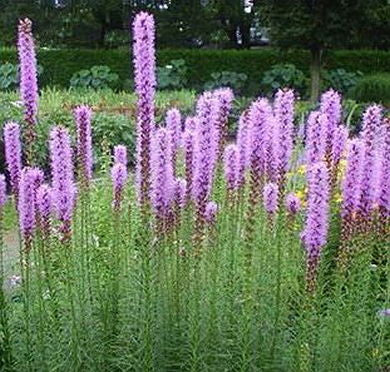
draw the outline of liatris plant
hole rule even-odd
[[[218,144],[218,158],[222,155],[228,132],[228,124],[229,116],[232,105],[234,98],[233,91],[229,88],[221,88],[214,91],[214,95],[220,102],[220,108],[216,125],[218,134],[217,133],[218,140],[217,138]]]
[[[20,182],[18,211],[19,213],[19,224],[24,243],[25,252],[28,253],[32,247],[33,236],[36,225],[36,192],[37,170],[38,169],[26,167],[22,171]]]
[[[111,176],[113,192],[113,200],[112,204],[114,212],[118,213],[120,210],[123,197],[124,188],[127,180],[127,171],[126,167],[123,163],[119,162],[114,164],[111,170]]]
[[[283,90],[279,89],[275,96],[274,107],[274,113],[277,125],[279,126],[279,167],[279,184],[280,192],[283,193],[285,179],[285,175],[288,170],[294,143],[294,92],[291,90]]]
[[[187,203],[191,199],[192,191],[193,177],[194,165],[193,167],[194,155],[194,143],[195,139],[194,135],[195,131],[187,127],[183,134],[183,142],[185,162],[185,171],[186,189],[187,187],[186,195]]]
[[[0,174],[0,208],[3,208],[7,200],[6,189],[6,183],[5,176],[2,174]]]
[[[231,144],[225,148],[224,157],[224,172],[227,185],[227,191],[228,195],[227,196],[229,201],[232,201],[233,193],[237,189],[238,183],[238,172],[240,164],[239,163],[239,155],[238,148],[235,144]]]
[[[174,194],[174,179],[172,161],[172,145],[170,132],[165,128],[159,128],[155,134],[152,142],[151,165],[152,165],[151,192],[152,207],[153,207],[157,220],[157,228],[159,233],[163,233],[164,225],[167,221],[168,214],[172,205]]]
[[[49,185],[43,183],[37,190],[36,194],[37,206],[37,212],[39,213],[42,233],[44,238],[46,239],[49,237],[51,230],[51,218],[50,218],[52,211],[52,191]]]
[[[155,49],[154,44],[155,32],[155,28],[153,16],[141,11],[135,18],[133,26],[134,38],[133,48],[136,92],[137,98],[137,145],[136,172],[138,191],[138,198],[141,205],[144,206],[148,203],[150,186],[150,148],[151,138],[154,131],[155,122],[154,115],[154,98],[156,82],[155,69]]]
[[[378,154],[376,146],[379,141],[378,135],[380,132],[380,127],[382,119],[382,109],[378,106],[375,105],[368,108],[364,114],[363,119],[363,129],[361,135],[365,145],[364,163],[362,183],[361,206],[361,211],[365,227],[362,229],[367,229],[371,219],[371,215],[377,195],[378,169]]]
[[[19,183],[21,175],[22,167],[22,152],[20,138],[20,128],[18,124],[13,122],[8,122],[4,127],[5,158],[7,164],[7,168],[9,173],[12,190],[17,200],[19,192]]]
[[[171,109],[167,111],[165,122],[166,120],[166,126],[169,131],[171,135],[172,145],[173,154],[175,154],[181,142],[182,126],[182,120],[181,115],[179,110],[175,108]]]
[[[198,116],[199,120],[195,136],[194,157],[193,162],[194,172],[192,188],[194,201],[195,201],[197,212],[197,234],[202,234],[201,230],[203,226],[207,201],[211,191],[213,177],[213,173],[216,162],[217,152],[217,145],[215,127],[218,111],[220,106],[219,101],[210,94],[205,94],[198,100]]]
[[[326,142],[326,151],[330,156],[334,142],[336,130],[341,120],[342,110],[341,99],[341,95],[337,92],[331,89],[326,92],[322,94],[321,98],[320,107],[320,112],[326,115],[327,120],[326,121],[327,123],[325,132]]]
[[[324,162],[319,162],[310,166],[308,174],[309,194],[308,198],[307,215],[305,223],[305,227],[302,233],[302,239],[306,252],[306,279],[308,292],[313,293],[316,286],[316,279],[322,248],[326,245],[328,228],[329,194],[329,180],[327,167]]]
[[[57,216],[61,223],[60,230],[62,234],[62,242],[68,242],[71,238],[71,225],[76,193],[76,187],[74,183],[74,175],[72,159],[72,152],[68,130],[59,126],[53,128],[50,134],[50,152],[51,162],[53,201]]]
[[[27,160],[31,163],[33,154],[32,149],[36,135],[36,131],[35,127],[37,122],[38,96],[37,66],[36,59],[34,41],[32,33],[32,23],[28,18],[20,20],[18,28],[18,52],[20,64],[20,93],[25,109],[24,114],[24,118],[27,125],[25,138],[27,147]]]
[[[379,196],[378,202],[381,215],[384,220],[384,224],[389,224],[390,212],[390,119],[385,119],[383,123],[384,133],[384,142],[382,150],[382,159],[380,179]]]
[[[251,139],[250,135],[251,131],[251,122],[249,113],[248,109],[240,116],[237,137],[237,144],[239,155],[238,181],[238,186],[241,187],[245,184],[245,175],[246,171],[249,166],[250,162],[251,150]]]
[[[307,123],[306,150],[306,161],[308,165],[324,160],[326,149],[327,141],[326,143],[327,123],[327,116],[319,112],[315,111],[310,113]]]
[[[278,188],[277,184],[270,182],[271,183],[267,183],[264,187],[263,194],[263,199],[264,207],[268,215],[269,219],[270,226],[272,227],[274,222],[274,218],[277,211],[278,203]]]
[[[290,193],[286,195],[285,202],[285,206],[287,211],[289,215],[294,216],[301,210],[301,202],[298,196],[294,193]]]
[[[114,148],[114,164],[116,163],[120,163],[127,167],[128,160],[127,159],[127,150],[125,146],[123,145],[116,145]]]
[[[266,169],[267,177],[267,181],[275,183],[279,183],[280,174],[279,173],[281,169],[279,164],[281,156],[280,151],[280,134],[279,132],[280,128],[275,118],[272,114],[269,119],[267,134],[268,138],[267,139]]]
[[[77,157],[81,183],[84,187],[88,187],[90,182],[92,178],[92,169],[93,163],[92,146],[91,123],[91,119],[92,113],[91,109],[87,106],[78,106],[74,111],[74,116],[76,124],[77,130]]]

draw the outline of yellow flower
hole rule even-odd
[[[340,193],[336,193],[335,196],[335,201],[336,203],[340,203],[342,202],[342,198]]]
[[[306,171],[306,167],[305,165],[301,165],[297,170],[297,173],[301,175],[304,175]]]

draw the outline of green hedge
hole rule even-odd
[[[308,52],[301,50],[296,50],[283,54],[272,48],[254,50],[162,50],[158,52],[158,65],[163,66],[173,59],[184,59],[189,68],[189,85],[195,88],[209,80],[211,72],[222,71],[228,71],[241,72],[247,74],[251,83],[258,84],[264,72],[276,63],[292,63],[305,72],[309,72],[310,57]],[[106,65],[119,75],[122,81],[131,78],[132,71],[129,52],[125,50],[77,50],[65,49],[53,50],[41,49],[38,53],[39,64],[43,65],[44,71],[41,81],[41,86],[58,86],[67,87],[72,74],[84,68],[89,68],[95,65]],[[328,69],[343,68],[350,72],[359,70],[365,73],[385,72],[390,70],[390,52],[373,50],[338,50],[327,52],[324,58],[324,67]],[[2,49],[0,61],[16,63],[16,51],[12,49]]]

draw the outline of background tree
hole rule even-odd
[[[270,28],[270,35],[272,43],[284,49],[291,48],[303,48],[309,50],[311,54],[311,101],[317,100],[320,89],[320,76],[323,52],[331,48],[346,48],[360,46],[361,39],[365,40],[364,46],[368,46],[369,40],[364,34],[370,14],[381,7],[389,7],[388,0],[297,0],[293,1],[287,0],[255,0],[255,6],[261,18]]]

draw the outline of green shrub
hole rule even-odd
[[[0,66],[0,88],[1,90],[5,90],[13,88],[15,88],[17,84],[19,79],[18,74],[18,66],[10,63],[6,63]]]
[[[248,78],[246,74],[242,73],[238,73],[230,71],[224,71],[220,72],[215,72],[211,74],[211,80],[205,83],[204,88],[206,90],[211,90],[222,87],[229,87],[233,89],[236,93],[241,92]]]
[[[211,73],[218,71],[234,71],[238,73],[245,73],[248,77],[245,94],[250,95],[256,91],[265,71],[269,70],[272,65],[283,63],[291,63],[309,76],[310,54],[302,50],[293,50],[286,53],[280,53],[275,49],[267,48],[258,50],[214,50],[192,49],[168,49],[157,52],[157,65],[162,66],[168,65],[173,60],[183,59],[188,69],[188,87],[199,88],[209,80]],[[74,73],[83,69],[89,69],[98,64],[109,66],[111,70],[119,75],[119,81],[124,82],[132,78],[132,70],[131,56],[127,48],[115,50],[69,49],[42,49],[38,51],[38,61],[44,67],[45,72],[40,79],[40,86],[53,86],[68,87],[69,81]],[[373,50],[338,50],[327,52],[324,58],[324,68],[330,70],[338,68],[342,68],[348,71],[360,71],[366,74],[374,72],[384,72],[389,71],[390,52]],[[16,49],[5,48],[0,50],[1,62],[17,63]]]
[[[307,79],[302,71],[296,68],[296,66],[292,64],[279,64],[272,66],[272,68],[264,73],[264,76],[261,82],[262,87],[267,93],[272,94],[276,91],[281,88],[287,87],[292,88],[297,91],[301,94],[303,94],[307,86]]]
[[[368,75],[358,81],[355,87],[351,89],[347,96],[357,101],[366,102],[380,102],[385,105],[390,106],[390,73],[381,73],[379,74]]]
[[[110,68],[107,66],[93,66],[91,69],[87,69],[76,72],[72,77],[70,81],[70,86],[74,88],[85,88],[102,89],[106,89],[114,86],[114,84],[118,81],[119,77],[117,73],[112,73]]]
[[[188,69],[184,60],[182,59],[178,59],[176,60],[171,60],[170,63],[162,67],[158,67],[157,70],[158,84],[158,88],[163,90],[166,89],[170,89],[177,90],[181,89],[186,88],[188,82],[186,77]]]
[[[345,93],[354,87],[355,87],[359,79],[361,79],[363,75],[360,71],[354,72],[349,72],[341,68],[331,70],[325,70],[323,73],[323,85],[325,89],[332,88],[340,92]]]

